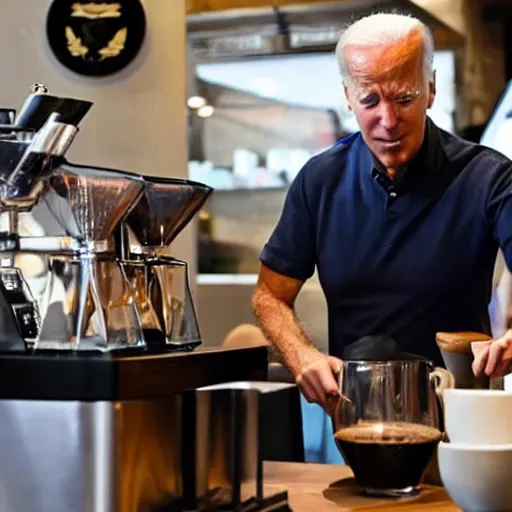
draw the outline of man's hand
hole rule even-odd
[[[307,363],[296,377],[296,381],[308,402],[319,404],[328,414],[332,414],[336,405],[339,395],[337,376],[341,372],[342,362],[340,359],[317,352],[313,360]]]
[[[483,342],[480,346],[478,350],[474,350],[474,360],[472,364],[473,373],[478,377],[484,375],[491,377],[495,377],[500,376],[506,373],[510,367],[512,362],[512,330],[508,330],[504,336],[488,342]]]

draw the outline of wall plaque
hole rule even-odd
[[[115,73],[127,66],[137,55],[144,40],[146,29],[146,19],[144,9],[139,0],[96,1],[80,2],[73,0],[53,0],[48,12],[46,26],[47,39],[55,56],[65,67],[79,74],[91,76],[105,76]]]

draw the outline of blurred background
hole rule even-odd
[[[436,71],[437,93],[430,117],[444,130],[476,142],[486,137],[485,144],[508,150],[506,87],[511,75],[512,48],[507,28],[511,22],[512,2],[471,0],[318,1],[217,0],[204,2],[191,0],[188,4],[187,30],[189,178],[213,185],[215,192],[200,215],[197,243],[197,289],[201,323],[205,339],[219,345],[230,330],[240,324],[254,322],[249,301],[259,265],[258,256],[277,221],[289,185],[306,160],[359,128],[347,107],[334,53],[335,45],[346,23],[373,12],[406,12],[419,17],[433,30],[435,41],[434,67]],[[326,312],[322,294],[315,276],[300,293],[296,307],[301,320],[319,347],[326,349]]]

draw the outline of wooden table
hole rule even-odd
[[[460,508],[455,505],[450,499],[444,488],[435,486],[423,485],[423,491],[420,495],[408,498],[372,498],[360,496],[354,482],[352,472],[348,466],[323,464],[270,462],[264,462],[264,475],[265,493],[269,493],[284,489],[288,491],[290,508],[295,512],[346,511],[369,512],[390,511],[407,512],[411,511],[426,512],[461,512]]]

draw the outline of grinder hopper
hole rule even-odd
[[[170,178],[161,178],[144,176],[145,185],[143,194],[131,212],[126,219],[126,223],[131,229],[144,250],[149,251],[169,246],[190,221],[207,200],[213,189],[203,184],[184,179]]]
[[[156,351],[178,349],[191,349],[201,343],[197,319],[189,287],[187,263],[164,255],[165,250],[185,227],[206,201],[213,189],[203,184],[184,179],[168,178],[144,177],[145,185],[143,193],[121,227],[121,239],[123,264],[137,299],[139,311],[143,311],[142,322],[148,347]],[[140,254],[135,254],[129,247],[129,229],[140,244]]]
[[[49,190],[43,197],[45,203],[67,235],[86,244],[108,244],[111,239],[114,230],[123,217],[130,211],[142,192],[144,185],[142,178],[121,171],[66,163],[51,175],[48,180]]]
[[[45,318],[36,349],[65,349],[103,351],[131,347],[143,347],[144,342],[137,310],[122,269],[116,259],[112,242],[113,231],[137,200],[144,187],[143,179],[120,171],[68,164],[63,165],[48,178],[49,191],[42,197],[45,203],[67,235],[76,243],[68,249],[53,254],[51,280],[45,297],[46,309]],[[65,299],[58,302],[51,301],[57,286],[65,289]]]

